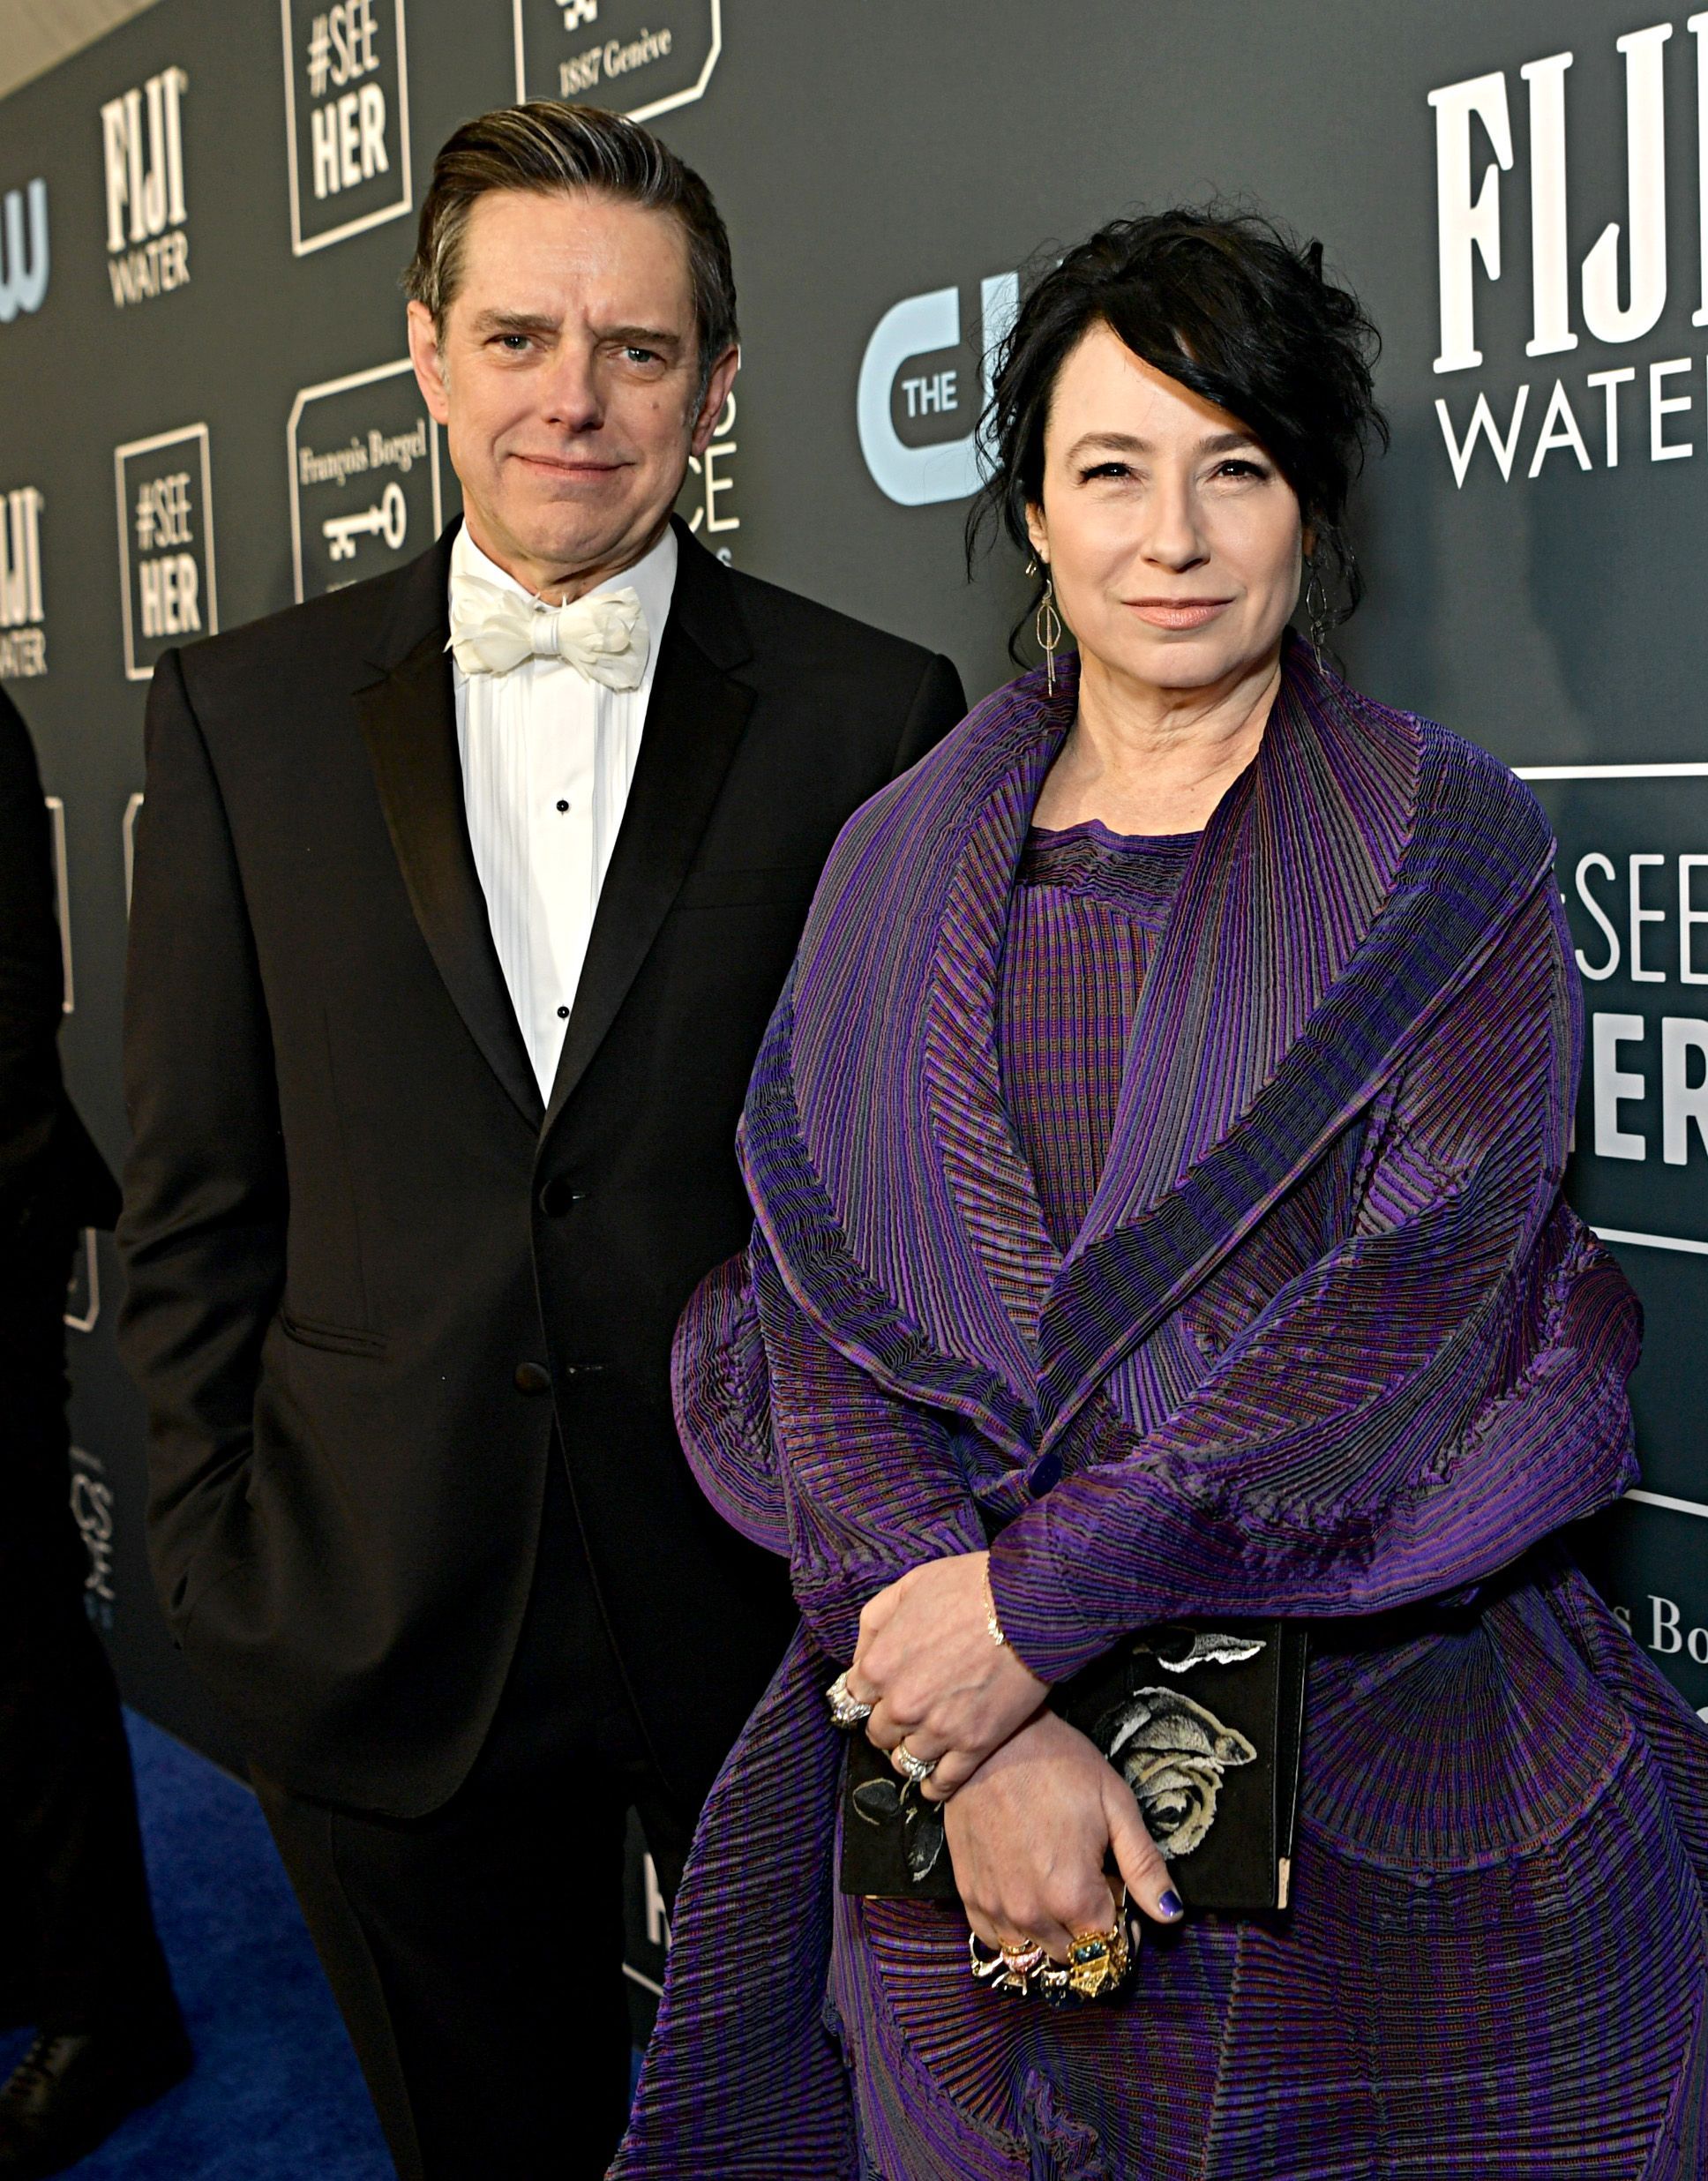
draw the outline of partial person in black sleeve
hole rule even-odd
[[[84,1226],[110,1227],[117,1211],[117,1188],[65,1095],[56,1051],[64,984],[48,819],[33,748],[20,714],[0,691],[0,2027],[34,2026],[38,2036],[0,2095],[0,2178],[26,2181],[59,2172],[90,2152],[126,2115],[184,2076],[191,2057],[152,1920],[120,1700],[104,1649],[83,1608],[86,1550],[70,1510],[64,1309],[76,1236]]]

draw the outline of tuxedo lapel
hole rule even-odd
[[[543,1105],[495,948],[468,834],[457,736],[446,598],[451,532],[403,572],[371,659],[382,676],[354,694],[382,806],[416,920],[450,996],[474,1039],[530,1128],[538,1128]]]
[[[624,1003],[695,855],[757,693],[730,671],[752,655],[721,565],[678,522],[678,567],[631,790],[601,893],[543,1125],[549,1132],[581,1081]]]

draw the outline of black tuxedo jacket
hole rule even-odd
[[[49,824],[33,746],[23,719],[5,692],[0,689],[0,1258],[21,1246],[26,1222],[41,1221],[53,1227],[112,1225],[117,1210],[117,1187],[64,1090],[57,1051],[64,989]]]
[[[436,1808],[468,1773],[495,1706],[528,1591],[554,1422],[617,1651],[667,1782],[697,1800],[778,1659],[794,1619],[782,1569],[728,1531],[701,1501],[674,1437],[667,1363],[674,1320],[699,1277],[744,1245],[750,1221],[732,1144],[747,1075],[829,844],[850,812],[944,733],[963,706],[948,661],[722,566],[678,527],[680,564],[628,805],[605,881],[551,1098],[543,1109],[493,945],[464,817],[446,605],[450,536],[408,567],[161,659],[148,704],[146,796],[137,834],[126,1025],[126,1091],[135,1135],[119,1235],[129,1277],[120,1338],[151,1414],[151,1551],[173,1631],[234,1715],[260,1769],[292,1790],[402,1816]]]

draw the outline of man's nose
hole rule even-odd
[[[555,359],[542,387],[545,420],[571,432],[581,432],[598,429],[603,421],[603,405],[592,356],[566,348]]]

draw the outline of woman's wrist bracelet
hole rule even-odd
[[[993,1591],[987,1555],[984,1578],[984,1591],[987,1630],[994,1644],[1000,1646],[1007,1645],[1008,1639],[998,1617]]]

